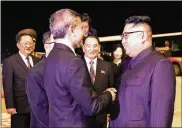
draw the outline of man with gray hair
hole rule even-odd
[[[96,95],[92,87],[91,79],[84,63],[82,59],[76,56],[74,49],[82,46],[83,45],[82,41],[83,37],[83,29],[81,20],[80,15],[76,12],[72,10],[68,9],[61,9],[52,14],[50,18],[50,29],[53,36],[55,40],[55,44],[53,49],[50,53],[46,61],[44,71],[44,81],[46,92],[48,98],[49,104],[49,127],[87,127],[87,119],[86,115],[90,116],[99,113],[103,109],[110,103],[115,100],[115,94],[116,90],[113,88],[109,88],[100,95]]]

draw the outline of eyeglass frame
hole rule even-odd
[[[144,34],[144,31],[135,31],[131,32],[125,32],[120,35],[121,36],[121,40],[127,36],[125,35],[127,35],[139,32],[143,32]]]

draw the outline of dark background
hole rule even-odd
[[[182,2],[178,1],[174,2],[164,1],[159,2],[155,1],[151,2],[143,1],[140,2],[136,1],[115,1],[111,2],[107,1],[108,2],[100,1],[101,2],[93,1],[88,2],[80,1],[81,2],[75,1],[33,1],[29,2],[23,1],[12,1],[14,2],[6,1],[1,1],[1,32],[2,56],[1,58],[2,60],[9,55],[17,52],[15,39],[15,35],[22,29],[27,28],[32,28],[36,30],[38,34],[38,38],[36,46],[36,51],[44,52],[42,41],[42,34],[49,29],[49,18],[51,14],[58,10],[62,8],[69,8],[81,13],[85,12],[89,14],[92,20],[92,25],[96,30],[97,28],[98,36],[106,36],[119,35],[122,31],[125,19],[132,15],[147,15],[151,18],[153,30],[153,34],[179,32],[182,30]],[[110,43],[103,43],[104,49],[110,49]]]

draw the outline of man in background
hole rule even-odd
[[[37,58],[31,55],[35,48],[35,44],[37,36],[36,31],[32,29],[24,29],[19,32],[16,34],[17,48],[19,49],[18,53],[15,54],[7,58],[3,61],[3,68],[2,73],[3,71],[3,86],[5,98],[5,102],[8,114],[11,114],[11,128],[28,128],[30,124],[30,112],[29,107],[28,100],[25,88],[25,78],[29,69],[35,65],[38,62],[39,58]]]
[[[110,63],[105,61],[98,58],[98,55],[100,51],[100,45],[99,40],[97,37],[93,36],[87,36],[85,40],[82,48],[83,48],[85,64],[87,68],[91,78],[95,92],[99,95],[108,88],[113,87],[114,81],[113,74]],[[89,119],[89,128],[106,128],[107,118],[107,113],[108,111],[106,109],[102,111],[102,112],[95,116],[91,116],[87,119]]]
[[[39,62],[32,68],[30,70],[27,75],[26,80],[26,90],[30,107],[31,120],[30,125],[31,128],[48,128],[48,124],[49,120],[48,111],[49,108],[48,101],[44,86],[43,81],[43,73],[45,62],[46,59],[52,49],[54,45],[54,41],[50,31],[48,31],[43,34],[43,41],[45,52],[45,54]]]

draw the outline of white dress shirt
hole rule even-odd
[[[25,55],[23,55],[19,50],[19,53],[21,57],[28,68],[28,62],[26,58],[27,58]],[[32,68],[34,64],[33,65],[33,60],[31,56],[29,54],[29,57],[28,55],[29,59],[30,62]]]
[[[90,74],[90,66],[91,68],[90,61],[91,61],[88,57],[84,56],[87,66],[87,67]],[[96,74],[96,70],[97,62],[97,58],[93,59],[95,60],[91,60],[94,62],[93,65],[95,76]]]

